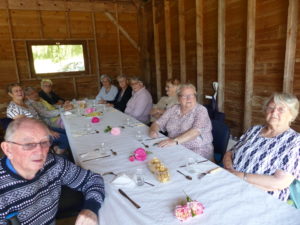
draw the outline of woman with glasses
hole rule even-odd
[[[157,104],[154,105],[150,113],[151,117],[151,122],[155,121],[156,120],[169,108],[176,104],[178,104],[177,91],[178,88],[180,84],[180,82],[178,79],[174,78],[166,81],[166,85],[165,88],[167,96],[165,96],[161,97]]]
[[[223,160],[224,166],[227,170],[231,172],[245,181],[254,185],[266,191],[270,194],[283,201],[287,201],[289,194],[289,185],[296,179],[300,179],[300,135],[294,130],[290,128],[291,123],[296,119],[299,109],[299,102],[297,98],[291,94],[281,93],[274,93],[267,101],[264,107],[265,119],[265,125],[255,125],[247,131],[230,151],[226,153]]]
[[[39,92],[39,96],[49,103],[49,104],[54,105],[58,105],[62,106],[64,104],[65,100],[63,99],[55,93],[53,92],[52,87],[53,84],[51,80],[49,79],[42,79],[41,84],[41,89]]]
[[[20,84],[16,83],[14,83],[9,85],[7,89],[8,93],[8,94],[12,99],[7,108],[7,117],[13,119],[18,119],[23,117],[34,118],[41,120],[41,118],[37,111],[29,104],[25,104],[25,95],[23,89]],[[54,149],[56,153],[60,154],[65,152],[65,150],[69,149],[69,143],[64,129],[52,127],[50,127],[51,135],[53,138]]]
[[[113,101],[115,98],[118,92],[118,90],[116,86],[112,85],[112,81],[111,79],[108,75],[104,74],[100,77],[102,87],[101,87],[100,91],[96,97],[96,101],[101,104],[104,104],[108,102],[106,101]]]
[[[213,156],[212,133],[211,134],[212,126],[207,111],[205,107],[197,103],[196,96],[196,88],[191,84],[184,84],[179,87],[177,94],[179,103],[166,110],[164,114],[150,126],[149,136],[156,139],[159,135],[159,130],[168,132],[169,139],[164,140],[158,143],[158,147],[163,147],[172,146],[180,144],[200,155],[210,160],[213,160]]]

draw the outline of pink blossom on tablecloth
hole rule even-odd
[[[134,153],[134,157],[135,155],[136,160],[140,161],[144,161],[147,157],[147,155],[146,151],[142,148],[139,148],[135,150]]]
[[[100,121],[101,120],[97,117],[93,117],[91,120],[92,123],[99,123]]]
[[[111,129],[110,133],[113,135],[119,135],[121,133],[121,129],[119,127],[115,127]]]
[[[135,158],[132,154],[129,158],[129,162],[130,160],[131,162],[135,160]]]

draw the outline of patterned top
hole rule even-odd
[[[6,163],[6,157],[3,157],[0,162],[0,225],[7,225],[5,218],[8,214],[18,212],[18,219],[22,225],[48,225],[54,222],[56,213],[58,209],[58,203],[61,192],[61,186],[65,185],[76,190],[84,193],[85,203],[84,201],[83,209],[89,209],[97,214],[104,199],[104,185],[102,177],[99,175],[83,169],[60,157],[55,155],[49,154],[46,162],[44,166],[36,175],[32,180],[27,180],[23,178],[9,169]]]
[[[138,92],[133,92],[132,96],[128,102],[125,110],[125,114],[127,114],[142,122],[147,124],[149,122],[150,118],[150,112],[152,108],[152,97],[148,90],[144,87],[137,91]]]
[[[299,163],[300,155],[300,135],[292,129],[290,129],[275,137],[271,138],[260,136],[261,130],[265,127],[260,125],[251,128],[244,134],[232,149],[233,155],[233,168],[238,171],[243,172],[257,174],[273,175],[276,170],[282,170],[292,175],[297,179],[300,179],[300,167]],[[286,201],[289,195],[289,188],[277,191],[268,191],[268,193],[281,200]]]
[[[178,104],[178,97],[176,96],[165,96],[161,97],[157,104],[153,105],[153,108],[164,110],[165,110],[171,107],[176,104]],[[156,119],[153,117],[151,117],[151,122],[155,121]]]
[[[116,86],[112,85],[111,86],[111,87],[109,91],[107,93],[105,87],[102,87],[100,90],[100,91],[96,97],[96,100],[99,101],[99,100],[112,101],[114,100],[118,92],[118,90]]]
[[[17,116],[21,115],[25,115],[26,117],[40,119],[40,118],[37,112],[32,106],[28,105],[27,104],[27,108],[25,108],[16,104],[15,102],[11,101],[7,108],[7,112],[6,110],[7,116],[8,118],[12,118],[12,119],[16,117]]]
[[[167,131],[170,138],[175,138],[192,129],[197,129],[201,134],[193,140],[182,143],[182,145],[208,159],[213,159],[213,147],[212,143],[213,139],[211,131],[212,131],[212,126],[206,108],[198,103],[188,114],[181,115],[180,105],[177,104],[167,110],[156,122],[159,126],[161,131]]]

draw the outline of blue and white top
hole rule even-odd
[[[297,179],[300,179],[300,167],[299,163],[300,157],[300,134],[290,128],[286,131],[274,137],[270,138],[261,136],[261,131],[265,126],[258,125],[249,129],[240,139],[232,149],[233,155],[233,168],[238,171],[253,174],[273,175],[277,170],[281,170],[292,175]],[[289,195],[289,188],[284,188],[286,189],[275,191],[268,191],[268,193],[281,200],[286,201]]]
[[[112,85],[111,86],[111,87],[109,91],[107,93],[105,87],[102,87],[100,90],[100,91],[96,97],[96,100],[99,101],[99,100],[112,101],[114,100],[118,92],[118,90],[116,86]]]

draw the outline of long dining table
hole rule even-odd
[[[160,148],[154,144],[164,139],[163,135],[158,139],[152,139],[147,136],[149,127],[143,124],[127,115],[112,108],[98,106],[98,111],[105,111],[99,116],[100,122],[91,124],[91,118],[74,112],[69,115],[61,114],[67,134],[74,159],[76,164],[84,168],[100,174],[104,174],[105,190],[106,198],[99,212],[99,225],[175,225],[179,224],[232,225],[273,225],[295,225],[300,224],[300,211],[294,208],[235,176],[223,169],[211,174],[198,178],[198,174],[214,169],[218,166],[180,145],[170,147]],[[186,194],[204,205],[204,213],[184,222],[179,221],[174,214],[175,207],[186,199]],[[120,186],[114,185],[115,175],[106,172],[125,175],[133,177],[137,169],[142,169],[145,181],[154,185],[128,186],[124,185],[121,189],[135,202],[141,206],[137,209],[129,200],[119,193]],[[171,180],[165,183],[160,183],[147,167],[148,160],[154,157],[159,158],[169,170]],[[152,152],[145,161],[129,161],[129,157],[137,147]],[[199,162],[205,161],[196,165],[196,173],[189,173],[184,165],[186,160],[191,157]],[[108,127],[118,127],[122,130],[118,136],[104,130]],[[107,157],[98,158],[97,154],[101,145],[105,146]],[[176,170],[192,177],[192,180],[187,179]],[[136,135],[142,134],[140,138]],[[112,151],[117,153],[112,155]]]

